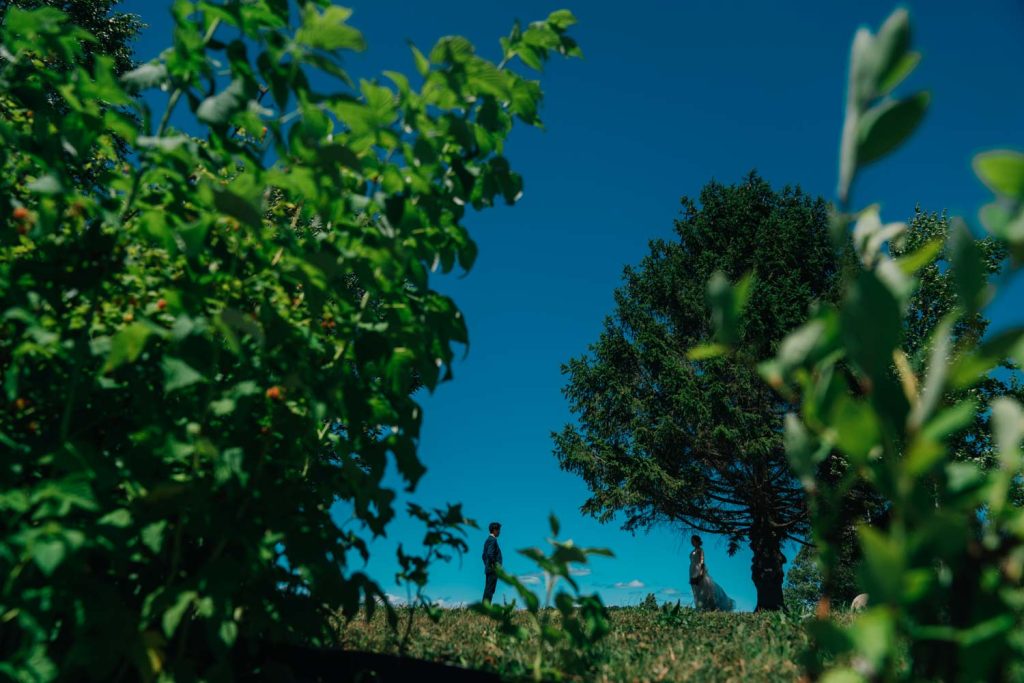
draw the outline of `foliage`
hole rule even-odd
[[[516,622],[516,601],[505,605],[482,603],[473,605],[474,610],[499,622],[502,633],[520,641],[536,639],[530,670],[534,681],[560,679],[565,673],[582,675],[595,665],[596,646],[609,632],[608,613],[598,594],[582,595],[572,572],[574,565],[587,563],[591,555],[614,556],[608,549],[578,547],[570,540],[558,541],[559,523],[553,514],[550,518],[552,538],[548,539],[553,548],[549,556],[537,547],[520,550],[520,554],[534,561],[545,576],[544,602],[518,578],[505,572],[502,567],[496,567],[498,579],[514,588],[524,603],[528,627]],[[572,588],[572,593],[554,587],[562,580]],[[553,621],[552,601],[560,618],[557,623]],[[548,653],[554,654],[557,662],[550,661]]]
[[[918,272],[935,258],[932,244],[896,257],[884,248],[906,230],[902,224],[883,225],[874,206],[834,216],[836,235],[843,235],[851,223],[860,261],[839,305],[826,307],[788,337],[774,357],[760,366],[766,379],[784,395],[800,401],[800,410],[786,416],[786,451],[811,496],[815,539],[821,549],[826,597],[837,565],[835,515],[817,513],[832,507],[855,485],[865,486],[887,503],[885,528],[860,527],[859,538],[863,558],[860,579],[871,605],[846,628],[828,619],[826,600],[809,629],[815,643],[806,660],[810,674],[831,681],[880,680],[1005,680],[1023,675],[1019,663],[1024,655],[1024,510],[1011,498],[1023,471],[1024,409],[1017,400],[999,395],[984,405],[957,393],[980,386],[1008,355],[1019,363],[1024,333],[1018,326],[986,339],[956,336],[991,299],[984,254],[963,222],[946,239],[957,304],[930,333],[925,354],[912,358],[902,344],[908,306],[920,283]],[[926,94],[894,99],[890,93],[914,68],[918,56],[909,50],[910,30],[906,11],[894,12],[875,35],[863,28],[853,41],[841,159],[839,195],[845,211],[858,169],[902,143],[923,115]],[[1012,270],[1019,268],[1024,244],[1024,155],[1006,151],[985,152],[974,159],[979,177],[996,193],[996,201],[981,211],[982,224],[1013,254]],[[988,411],[997,465],[957,457],[955,437],[976,423],[978,411]],[[837,447],[851,465],[836,482],[815,481],[816,464]]]
[[[118,79],[118,60],[99,51],[86,60],[93,37],[53,7],[7,10],[0,36],[0,197],[0,374],[3,378],[0,552],[0,673],[19,680],[142,678],[228,678],[241,661],[258,673],[263,643],[293,641],[312,646],[333,640],[330,617],[339,607],[349,618],[381,596],[380,588],[351,562],[367,555],[366,534],[381,535],[392,518],[394,493],[381,483],[390,458],[410,490],[425,471],[416,454],[422,412],[409,393],[417,383],[431,390],[449,376],[454,345],[467,343],[466,325],[454,302],[430,288],[430,271],[471,268],[477,249],[463,223],[468,209],[515,202],[523,187],[503,152],[513,121],[539,125],[540,86],[510,69],[519,62],[536,69],[550,53],[579,54],[567,31],[575,19],[563,10],[504,38],[500,65],[484,59],[460,36],[443,37],[428,54],[412,49],[417,76],[352,82],[341,66],[345,53],[365,48],[361,34],[347,23],[349,11],[325,1],[174,2],[173,47]],[[189,110],[187,130],[173,130],[168,121],[183,102]],[[350,511],[353,524],[336,525],[331,507]],[[155,118],[149,107],[163,91],[167,107]]]
[[[760,610],[782,608],[783,541],[803,538],[808,527],[803,492],[788,468],[782,437],[782,417],[790,404],[766,387],[749,360],[772,353],[787,332],[806,320],[811,303],[837,297],[841,259],[834,254],[829,237],[827,204],[790,187],[777,192],[753,172],[742,183],[730,187],[712,181],[701,191],[699,203],[683,198],[683,217],[676,222],[677,241],[654,240],[639,267],[626,267],[623,284],[615,293],[616,308],[588,353],[562,366],[568,382],[564,392],[579,422],[554,435],[555,453],[563,469],[580,474],[592,492],[582,509],[606,522],[623,511],[627,530],[668,522],[728,536],[732,553],[747,540],[754,554],[752,570]],[[722,295],[747,302],[744,318],[716,326],[713,311],[729,313],[734,307],[720,305]],[[716,344],[731,343],[739,356],[715,356]],[[733,289],[728,285],[753,268],[755,273]],[[730,329],[730,338],[715,338],[715,329]],[[707,297],[704,284],[717,272]]]
[[[918,271],[919,285],[909,299],[903,326],[902,347],[917,367],[927,368],[929,340],[945,316],[955,311],[958,305],[955,274],[951,267],[951,221],[945,214],[929,213],[918,208],[906,226],[906,230],[889,244],[889,253],[897,259],[923,250],[935,256]],[[846,605],[861,591],[857,585],[855,569],[860,560],[860,550],[855,526],[864,523],[885,527],[888,517],[888,503],[868,487],[856,484],[843,498],[844,526],[834,542],[838,556],[833,572],[830,599]],[[972,424],[950,437],[948,446],[952,458],[978,463],[987,469],[998,465],[991,437],[989,411],[978,411]],[[815,564],[813,548],[801,548],[787,575],[787,605],[793,600],[804,608],[812,606],[823,594],[820,572]],[[984,406],[998,396],[1012,395],[1021,398],[1021,389],[1016,374],[1009,374],[1013,364],[1003,359],[1004,375],[992,373],[973,386],[947,393],[942,404],[951,406],[968,398]],[[990,323],[980,310],[972,315],[961,318],[951,331],[951,342],[954,348],[980,342]],[[1006,246],[988,237],[974,241],[982,260],[987,277],[999,274],[1006,257]],[[1020,501],[1020,488],[1014,492]]]
[[[400,585],[404,584],[409,592],[406,627],[398,649],[402,653],[407,649],[416,606],[421,606],[429,618],[437,621],[440,617],[440,608],[425,595],[430,566],[438,561],[449,562],[454,555],[462,556],[469,549],[466,540],[466,528],[478,528],[476,522],[463,516],[460,504],[449,504],[446,509],[427,510],[411,502],[408,506],[409,515],[421,521],[427,528],[422,543],[425,551],[424,555],[410,555],[400,543],[396,552],[400,570],[396,576],[396,582]]]
[[[653,593],[648,593],[640,604],[639,607],[643,609],[650,609],[654,610],[659,608],[659,604],[656,597]]]
[[[820,571],[816,565],[817,561],[813,546],[802,546],[792,561],[786,575],[786,582],[784,588],[785,601],[789,608],[798,614],[802,614],[816,606],[823,594]]]
[[[809,642],[801,623],[774,611],[751,614],[700,612],[684,607],[654,611],[642,609],[610,607],[609,612],[610,631],[588,656],[593,658],[594,667],[583,675],[562,671],[566,681],[636,681],[644,683],[659,681],[740,681],[791,682],[799,677],[799,655]],[[436,624],[418,611],[409,650],[414,657],[498,673],[508,681],[522,680],[530,675],[537,634],[522,641],[502,634],[498,624],[468,609],[444,609]],[[390,630],[382,614],[367,621],[361,619],[348,622],[341,637],[349,649],[385,651],[390,647]],[[513,616],[514,622],[528,629],[530,616],[521,610]],[[557,625],[561,615],[553,613],[550,622]]]
[[[10,9],[31,10],[47,7],[59,10],[65,14],[69,23],[88,32],[93,39],[84,41],[80,52],[69,56],[73,63],[62,63],[59,57],[48,65],[52,68],[71,69],[75,66],[80,66],[91,72],[97,54],[113,59],[113,72],[118,75],[125,73],[135,67],[133,43],[145,27],[137,15],[115,11],[123,0],[4,0],[0,12],[0,25],[4,24]],[[48,55],[51,60],[57,55]]]

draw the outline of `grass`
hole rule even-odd
[[[776,613],[744,614],[701,613],[685,608],[672,617],[657,610],[638,608],[615,608],[611,610],[612,632],[587,657],[589,672],[567,676],[566,680],[611,681],[793,681],[800,676],[798,657],[808,641],[799,621]],[[499,633],[493,621],[466,609],[443,610],[436,624],[421,611],[416,614],[405,652],[408,656],[494,672],[512,680],[528,677],[537,642],[533,639],[521,642]],[[371,620],[357,619],[344,626],[340,635],[346,648],[397,654],[400,641],[389,629],[380,611]],[[403,632],[408,612],[402,608],[400,612]],[[549,651],[545,656],[557,662],[557,654]]]

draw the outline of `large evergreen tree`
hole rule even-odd
[[[638,267],[626,267],[623,284],[615,293],[615,309],[590,351],[562,367],[569,380],[564,392],[578,421],[554,435],[556,455],[563,469],[580,475],[593,493],[581,509],[606,522],[624,513],[624,528],[634,530],[665,522],[730,538],[730,553],[747,541],[753,553],[752,576],[757,592],[757,610],[783,608],[783,544],[787,539],[804,540],[807,522],[803,491],[790,472],[782,442],[782,419],[789,406],[757,377],[753,361],[770,356],[786,332],[803,322],[815,301],[836,298],[841,268],[828,235],[828,204],[789,186],[778,192],[753,172],[734,187],[712,181],[702,189],[698,203],[684,197],[682,215],[675,224],[677,239],[651,241],[649,254]],[[733,357],[693,360],[687,352],[712,340],[713,328],[705,294],[707,281],[718,270],[734,282],[751,270],[756,274]]]

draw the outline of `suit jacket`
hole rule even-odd
[[[501,550],[494,536],[489,535],[485,542],[482,556],[486,574],[494,572],[494,565],[500,565],[503,563]]]

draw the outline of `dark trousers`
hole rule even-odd
[[[485,572],[485,588],[484,590],[483,601],[488,603],[491,602],[496,588],[497,580],[497,574],[494,572]]]

